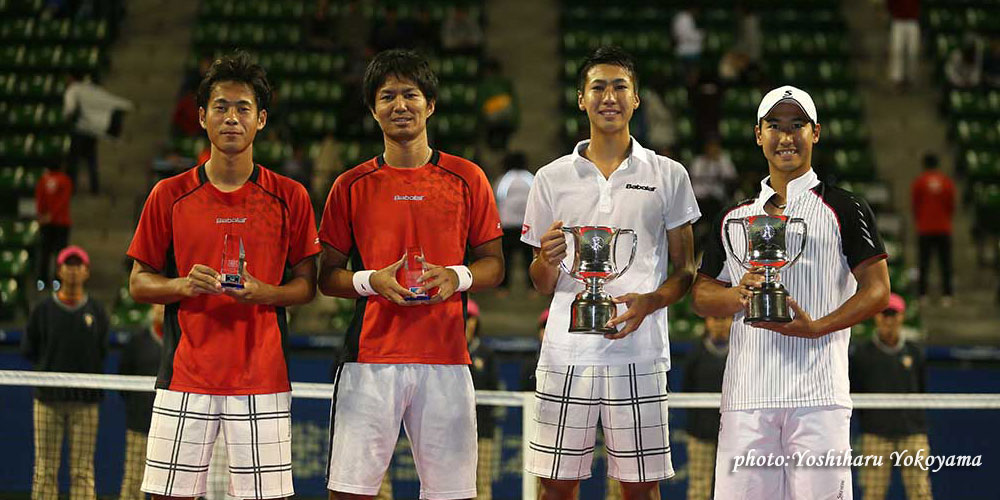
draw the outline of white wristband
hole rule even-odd
[[[473,276],[470,269],[466,266],[462,265],[447,266],[447,268],[455,271],[458,277],[459,282],[455,292],[463,292],[469,290],[473,283]]]
[[[354,288],[357,292],[357,293],[363,297],[373,296],[378,294],[372,287],[370,283],[371,277],[375,272],[374,270],[366,270],[362,271],[354,272],[352,279]]]

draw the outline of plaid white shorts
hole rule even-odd
[[[180,392],[157,389],[148,439],[145,471],[141,490],[152,494],[177,497],[201,497],[207,494],[208,470],[214,444],[221,428],[225,439],[229,461],[229,495],[239,498],[264,499],[292,496],[290,392],[240,396],[222,396]]]
[[[623,482],[647,482],[663,480],[674,476],[669,439],[667,369],[664,361],[612,366],[541,366],[536,369],[535,429],[525,459],[525,471],[539,477],[564,480],[590,478],[598,419],[602,423],[609,462],[608,475]]]

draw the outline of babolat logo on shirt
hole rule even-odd
[[[216,218],[215,224],[241,224],[246,222],[247,218],[243,217],[223,218]]]
[[[396,201],[424,201],[424,195],[395,195],[393,199]]]
[[[633,184],[626,184],[625,188],[628,189],[639,190],[643,190],[652,192],[656,190],[656,187],[652,186],[648,186]]]

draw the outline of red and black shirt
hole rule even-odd
[[[222,264],[224,243],[227,236],[242,240],[247,271],[257,279],[271,285],[280,285],[286,270],[315,255],[320,251],[313,212],[307,192],[301,184],[257,165],[247,182],[234,192],[222,192],[210,183],[203,165],[159,182],[149,195],[127,255],[170,277],[185,276],[196,263],[219,270]],[[284,308],[264,305],[241,304],[231,297],[222,295],[198,295],[167,306],[164,327],[164,352],[156,387],[179,391],[221,395],[265,394],[290,390],[284,346],[287,330]]]

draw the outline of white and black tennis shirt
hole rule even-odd
[[[743,322],[745,312],[736,314],[732,327],[730,349],[724,376],[721,411],[819,406],[853,406],[849,394],[848,355],[850,328],[836,331],[817,339],[803,339],[749,326]],[[800,260],[780,272],[780,280],[788,292],[813,319],[824,317],[838,308],[856,292],[858,284],[851,271],[864,263],[887,257],[870,206],[857,195],[819,181],[814,171],[810,170],[787,185],[785,216],[804,219],[807,226],[804,251]],[[703,258],[700,273],[725,284],[737,284],[746,271],[727,250],[723,231],[728,231],[734,252],[742,258],[746,245],[745,232],[734,224],[727,227],[726,220],[765,214],[764,205],[774,194],[767,177],[762,181],[760,196],[724,209],[716,221]],[[789,225],[785,241],[793,257],[801,247],[803,232],[799,225]]]

